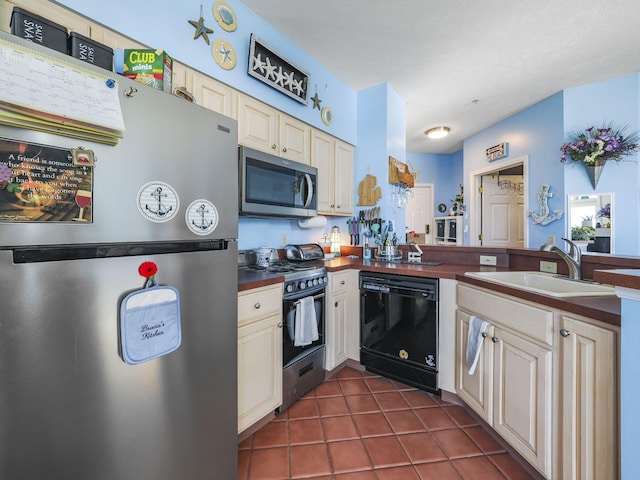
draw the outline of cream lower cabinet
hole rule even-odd
[[[458,284],[457,340],[458,344],[456,386],[457,394],[519,453],[547,478],[554,478],[553,451],[554,442],[553,427],[554,414],[553,312],[467,286]],[[488,321],[490,325],[482,342],[480,359],[476,370],[472,376],[468,374],[466,363],[467,334],[470,315],[477,315]]]
[[[352,146],[336,139],[318,130],[313,130],[311,137],[311,165],[318,169],[318,214],[353,216],[354,206],[354,150]]]
[[[238,432],[242,432],[282,404],[282,283],[275,286],[262,287],[238,293]]]
[[[329,371],[341,364],[349,358],[359,361],[359,270],[345,270],[338,272],[332,272],[328,273],[329,281],[327,291],[325,326],[326,336],[325,369]]]
[[[462,400],[477,413],[518,452],[547,478],[567,480],[604,480],[620,478],[618,451],[619,416],[618,411],[618,346],[619,328],[590,319],[486,290],[458,283],[456,344],[456,391]],[[466,366],[466,351],[470,315],[480,316],[490,323],[483,340],[480,359],[474,375],[469,375]]]
[[[593,320],[581,318],[571,314],[560,313],[560,349],[562,356],[562,363],[560,376],[562,408],[561,423],[561,462],[562,474],[558,477],[564,480],[600,480],[620,478],[618,452],[618,365],[617,344],[620,330],[616,327],[596,325]]]

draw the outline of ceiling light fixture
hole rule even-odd
[[[428,138],[433,139],[438,139],[446,137],[449,133],[450,132],[450,128],[449,127],[441,126],[442,127],[438,127],[432,128],[430,129],[425,132]]]

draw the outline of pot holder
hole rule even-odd
[[[167,286],[159,286],[155,280],[150,277],[145,284],[144,288],[130,293],[123,299],[120,309],[120,337],[122,357],[126,363],[135,365],[169,353],[177,349],[181,343],[181,334],[179,292],[175,288]]]

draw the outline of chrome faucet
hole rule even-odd
[[[573,242],[565,238],[561,239],[569,244],[569,253],[566,252],[553,243],[545,243],[540,248],[541,251],[552,252],[556,253],[566,262],[569,269],[569,278],[576,280],[581,280],[581,252],[579,247]]]

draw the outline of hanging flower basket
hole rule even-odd
[[[590,127],[585,130],[571,133],[568,137],[569,141],[561,146],[561,163],[570,160],[574,163],[583,163],[592,185],[595,190],[606,161],[613,160],[617,162],[621,161],[623,156],[631,155],[637,152],[639,147],[638,142],[640,138],[638,132],[626,133],[627,127],[618,128],[608,125],[600,128]]]

